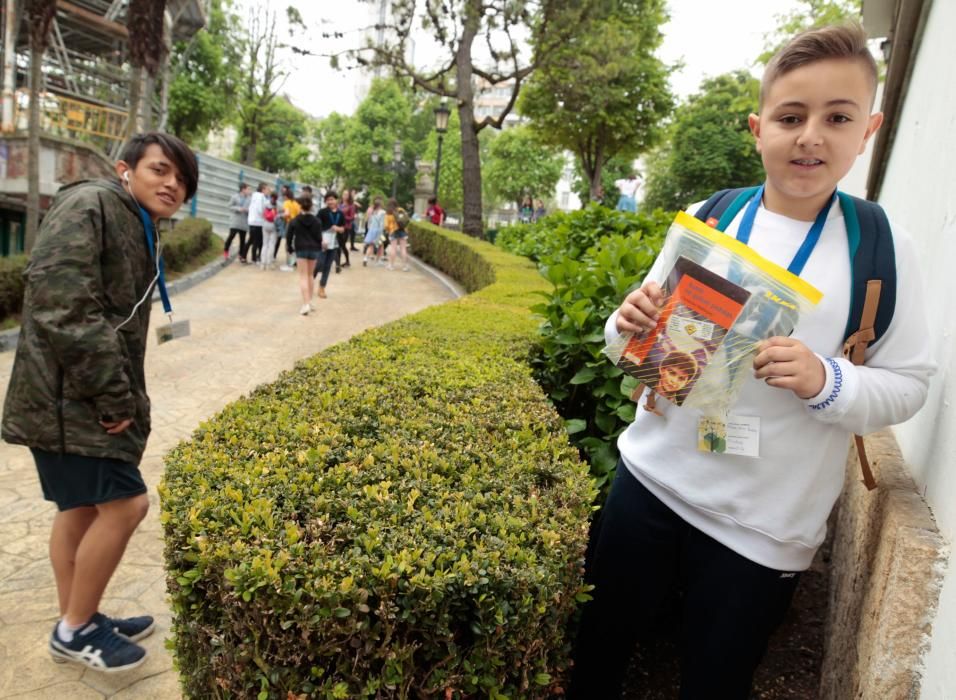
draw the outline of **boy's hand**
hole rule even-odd
[[[115,435],[123,432],[133,423],[133,419],[125,419],[120,421],[100,421],[100,423],[106,430],[107,434]]]
[[[790,338],[777,336],[761,342],[757,347],[758,353],[754,360],[755,378],[765,380],[768,385],[793,391],[800,399],[808,399],[818,395],[823,388],[826,380],[826,375],[823,364],[815,354],[801,342]]]
[[[650,280],[639,289],[629,294],[621,305],[616,323],[618,333],[630,332],[637,334],[645,333],[654,329],[660,316],[659,309],[664,304],[664,296],[659,284]]]

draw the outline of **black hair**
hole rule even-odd
[[[430,197],[427,201],[428,203],[433,205],[437,204],[437,197]]]
[[[266,183],[262,182],[261,181],[257,187],[257,192],[263,192],[269,185]]]
[[[239,192],[249,187],[248,183],[242,182],[241,182],[239,186]]]
[[[304,185],[302,188],[302,191],[311,194],[313,191],[312,187],[308,185]]]
[[[324,200],[328,200],[329,198],[333,198],[338,199],[338,197],[337,193],[333,190],[328,190],[324,196]]]
[[[307,212],[311,210],[313,205],[312,198],[307,195],[303,195],[297,199],[297,201],[304,212]]]
[[[150,145],[158,145],[166,157],[174,163],[184,180],[186,189],[186,201],[192,199],[196,192],[198,186],[199,172],[198,162],[192,150],[181,140],[173,135],[161,132],[153,131],[136,135],[124,146],[119,159],[125,162],[134,170]]]

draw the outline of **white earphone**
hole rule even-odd
[[[124,172],[124,178],[127,184],[130,185],[130,173],[128,170]]]

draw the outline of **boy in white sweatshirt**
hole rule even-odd
[[[872,111],[878,73],[861,28],[850,24],[813,30],[797,37],[771,60],[762,79],[759,115],[750,115],[749,124],[766,171],[766,180],[748,244],[763,256],[786,268],[798,254],[818,218],[823,228],[799,276],[824,293],[820,305],[799,322],[791,336],[770,338],[759,345],[752,372],[731,411],[738,416],[754,417],[760,429],[758,458],[698,451],[699,411],[658,401],[663,417],[643,410],[617,441],[622,459],[588,551],[587,577],[595,587],[592,601],[585,606],[576,647],[571,698],[617,699],[636,641],[648,631],[669,590],[682,588],[681,699],[748,699],[754,671],[765,651],[768,639],[787,611],[801,571],[807,569],[825,536],[827,518],[842,488],[850,433],[864,434],[911,418],[923,404],[935,366],[926,339],[928,332],[916,255],[909,237],[892,222],[898,292],[892,322],[883,337],[867,349],[865,365],[855,366],[840,355],[850,307],[851,265],[846,226],[835,190],[884,119]],[[659,281],[667,272],[658,260],[642,287],[628,296],[606,324],[608,342],[623,332],[645,333],[655,327],[663,299]],[[746,210],[741,211],[725,232],[735,237]]]

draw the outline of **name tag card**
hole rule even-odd
[[[760,417],[732,416],[722,417],[702,416],[698,424],[698,450],[705,452],[744,456],[758,458],[759,454]]]

